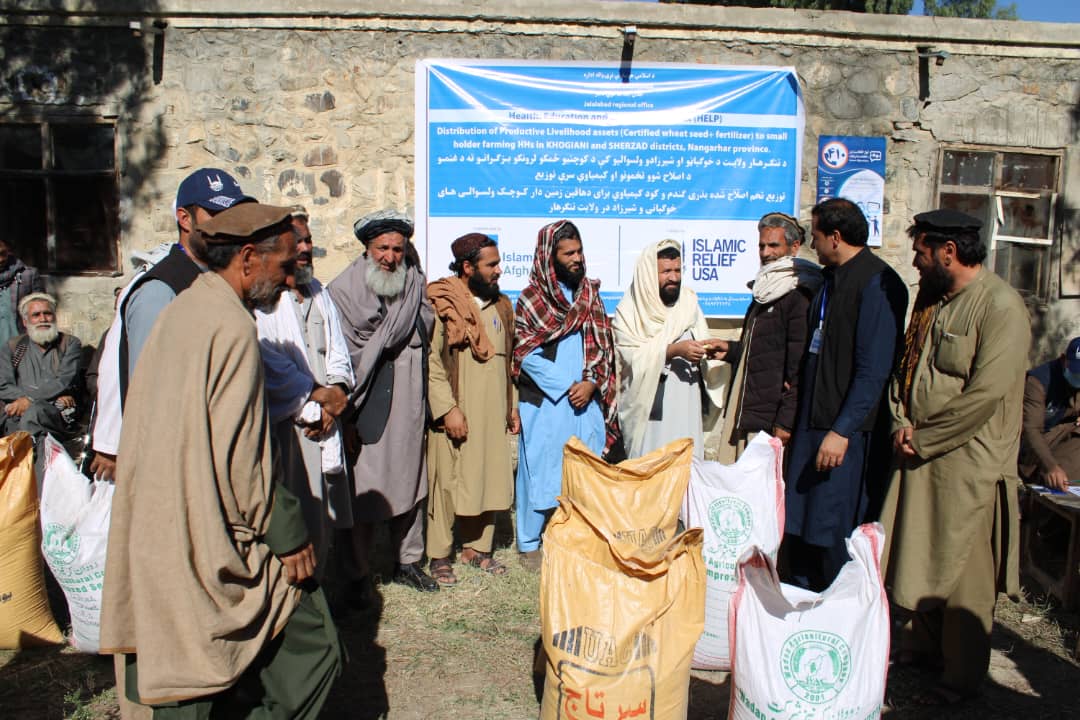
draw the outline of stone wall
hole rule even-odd
[[[807,112],[801,205],[805,217],[814,201],[817,137],[822,134],[883,135],[888,139],[884,257],[913,282],[906,228],[914,214],[933,204],[941,143],[966,143],[1066,150],[1060,244],[1055,251],[1049,304],[1031,307],[1038,336],[1032,360],[1048,357],[1080,329],[1080,271],[1073,269],[1080,254],[1080,170],[1077,119],[1080,115],[1080,34],[1077,26],[775,10],[556,0],[539,4],[518,0],[385,3],[349,0],[234,2],[225,9],[210,0],[18,2],[0,2],[0,33],[8,66],[0,83],[0,112],[10,114],[28,106],[50,110],[77,105],[117,118],[121,131],[124,273],[130,273],[129,253],[175,238],[170,205],[178,182],[195,167],[214,164],[236,173],[246,191],[265,202],[308,205],[315,239],[325,252],[316,261],[319,276],[329,280],[361,251],[350,229],[359,215],[384,205],[413,208],[413,74],[416,60],[424,58],[501,58],[543,60],[619,60],[625,25],[637,26],[634,61],[794,66],[800,76]],[[49,280],[64,300],[61,322],[92,343],[108,323],[113,288],[125,278],[54,277]],[[59,92],[45,98],[27,98],[12,91],[29,66],[42,67],[41,47],[52,48]],[[929,62],[929,98],[920,98],[919,46],[949,52],[943,63]],[[40,28],[34,63],[21,62],[19,51],[27,24]],[[100,81],[64,82],[74,69]],[[127,75],[110,80],[119,64]],[[65,12],[35,9],[58,6],[71,8]],[[122,45],[125,55],[104,51]]]

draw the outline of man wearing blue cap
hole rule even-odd
[[[178,242],[164,259],[139,278],[138,283],[129,290],[119,309],[124,319],[120,342],[120,376],[121,400],[126,394],[128,380],[133,371],[140,352],[160,312],[205,269],[201,248],[194,246],[192,229],[222,211],[242,202],[254,202],[254,198],[243,193],[238,182],[227,172],[214,168],[202,168],[188,176],[179,186],[174,207],[179,234]]]
[[[889,389],[895,466],[882,515],[888,537],[883,558],[886,585],[898,617],[908,623],[894,644],[899,662],[921,662],[942,672],[936,685],[913,699],[923,704],[952,704],[975,694],[989,667],[994,606],[999,590],[1015,595],[1019,591],[1018,558],[1017,458],[1020,440],[1023,390],[1030,336],[1030,320],[1024,301],[1010,285],[982,265],[987,249],[980,236],[981,221],[952,209],[918,214],[908,232],[913,241],[914,265],[920,275],[919,291],[904,340],[904,352]]]
[[[116,314],[102,348],[96,405],[97,418],[93,439],[94,458],[91,467],[95,477],[113,480],[120,433],[122,407],[130,377],[143,346],[161,311],[205,269],[201,249],[193,245],[192,229],[218,213],[239,203],[256,201],[243,193],[237,181],[227,172],[214,168],[202,168],[187,176],[179,186],[173,208],[179,234],[178,241],[164,258],[147,271],[137,274],[119,296]]]
[[[1080,481],[1080,336],[1071,340],[1062,356],[1032,369],[1027,374],[1024,394],[1022,447],[1019,466],[1022,477],[1031,482],[1038,482],[1055,489],[1066,491],[1070,481]]]

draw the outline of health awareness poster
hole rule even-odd
[[[886,141],[884,137],[820,136],[819,141],[817,203],[832,197],[842,197],[856,203],[862,210],[867,219],[869,232],[868,244],[880,248],[882,241]]]
[[[772,210],[797,215],[804,111],[796,74],[792,68],[656,64],[637,64],[624,76],[614,63],[544,63],[489,60],[420,60],[416,68],[416,242],[430,280],[447,275],[452,239],[469,232],[483,232],[497,239],[502,257],[502,289],[513,298],[528,282],[538,230],[552,220],[569,219],[581,230],[588,276],[600,279],[602,296],[610,314],[630,282],[639,253],[644,246],[668,237],[684,247],[684,283],[698,292],[703,312],[712,317],[742,317],[751,298],[747,285],[758,269],[756,221]]]

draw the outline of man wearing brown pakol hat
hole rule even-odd
[[[321,591],[307,583],[314,571],[314,556],[296,498],[280,485],[273,468],[261,360],[252,309],[272,302],[282,290],[297,256],[289,209],[249,203],[236,205],[199,225],[208,270],[162,312],[136,366],[127,396],[109,538],[103,600],[101,652],[125,655],[127,698],[152,707],[154,718],[249,717],[316,718],[340,666],[340,646]]]
[[[495,575],[505,574],[506,569],[492,554],[496,512],[508,509],[512,501],[512,465],[506,434],[520,431],[516,390],[509,378],[513,344],[513,309],[508,297],[499,291],[500,255],[495,241],[487,235],[472,232],[456,239],[451,246],[454,259],[449,268],[456,274],[430,283],[427,292],[437,314],[429,358],[429,401],[433,423],[428,435],[429,486],[427,544],[430,572],[437,582],[448,586],[457,583],[452,564],[455,516],[459,538],[464,548],[459,560]]]
[[[1017,456],[1020,442],[1023,391],[1030,338],[1030,320],[1023,300],[1007,283],[982,265],[987,249],[979,235],[980,221],[953,209],[918,214],[908,232],[913,242],[914,264],[920,275],[919,291],[905,337],[903,356],[890,384],[889,395],[896,463],[882,516],[888,535],[883,561],[886,585],[900,620],[909,620],[905,633],[894,641],[898,662],[921,662],[942,671],[937,685],[915,699],[925,704],[949,704],[974,694],[989,668],[993,612],[998,591],[1018,592]]]

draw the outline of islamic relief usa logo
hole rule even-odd
[[[814,631],[801,631],[789,637],[781,648],[781,672],[786,684],[795,695],[806,702],[820,704],[833,701],[843,689],[851,676],[851,660],[849,647],[842,637],[833,633]]]
[[[61,566],[69,565],[76,559],[80,544],[80,538],[78,534],[69,528],[57,523],[49,523],[45,528],[43,536],[43,552],[47,555],[54,565]]]
[[[744,501],[736,497],[727,496],[713,501],[709,506],[708,515],[711,528],[722,549],[731,552],[736,552],[749,540],[753,526],[753,515],[750,506]]]

